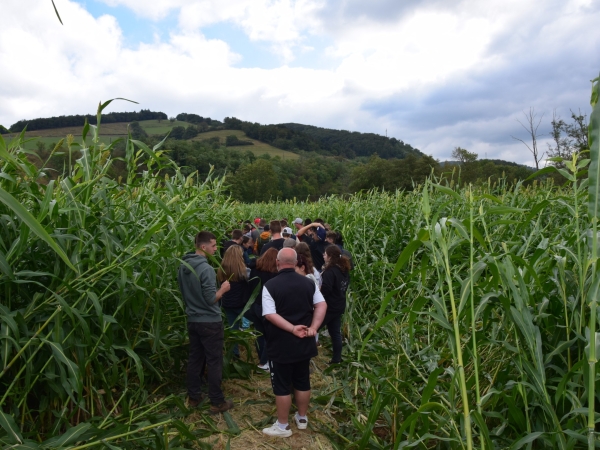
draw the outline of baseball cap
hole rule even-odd
[[[292,235],[293,233],[290,227],[284,227],[282,231],[282,234],[287,234]]]
[[[255,218],[254,221],[255,224],[259,224],[260,220],[260,218]]]
[[[321,227],[317,227],[316,229],[316,233],[320,241],[325,241],[326,236],[326,232],[325,228]]]
[[[303,224],[303,220],[300,218],[296,218],[293,223],[298,224]]]

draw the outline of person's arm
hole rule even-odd
[[[229,281],[224,281],[221,285],[220,289],[216,292],[215,296],[215,300],[212,302],[214,303],[218,302],[224,294],[230,290],[230,285]]]
[[[307,336],[307,329],[309,328],[304,325],[294,325],[292,324],[281,316],[278,314],[274,313],[272,314],[268,314],[263,317],[277,327],[282,329],[295,335],[296,337],[303,338]]]
[[[214,274],[214,270],[210,267],[208,267],[201,272],[199,277],[201,285],[202,293],[203,297],[208,304],[215,303],[219,301],[224,294],[230,290],[230,285],[228,281],[224,281],[221,286],[217,291],[216,286],[216,278]],[[208,272],[212,270],[212,273]]]
[[[327,310],[327,305],[319,290],[316,290],[314,297],[315,299],[320,297],[321,300],[317,303],[314,304],[313,318],[310,326],[307,330],[307,337],[311,337],[316,336],[317,332],[323,321]]]
[[[311,228],[321,226],[321,224],[319,223],[312,223],[310,224],[305,226],[299,230],[298,231],[296,234],[296,236],[300,236],[304,235],[306,231]]]
[[[335,279],[332,268],[331,270],[326,270],[321,273],[321,292],[324,298],[328,298],[333,292]]]
[[[279,315],[276,311],[275,303],[267,288],[263,287],[262,295],[263,317],[271,323],[281,329],[291,333],[300,338],[306,337],[307,333],[307,327],[304,325],[294,325]]]

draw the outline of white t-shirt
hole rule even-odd
[[[315,268],[313,266],[313,274],[316,280],[317,286],[320,288],[322,284],[321,275],[319,271]]]
[[[274,300],[269,292],[266,287],[263,287],[262,294],[262,302],[263,316],[270,314],[275,314],[277,313]],[[326,301],[318,288],[316,288],[313,297],[313,305]]]

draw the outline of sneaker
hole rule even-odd
[[[211,405],[209,410],[209,414],[214,415],[221,413],[222,413],[231,409],[234,407],[233,401],[229,399],[230,400],[225,400],[224,402],[219,405]]]
[[[271,436],[280,437],[289,437],[292,435],[292,431],[289,425],[289,423],[287,426],[285,430],[280,428],[280,427],[277,421],[271,426],[271,427],[263,429],[262,432],[267,435]]]
[[[297,427],[299,430],[303,430],[307,428],[308,422],[308,420],[306,419],[300,419],[297,413],[296,413],[294,417]]]
[[[336,361],[330,360],[327,364],[331,366],[331,365],[343,363],[345,361],[342,359],[338,361]]]
[[[257,365],[258,368],[263,370],[267,372],[271,371],[268,363],[266,363],[262,365],[261,364]]]

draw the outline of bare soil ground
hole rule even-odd
[[[311,402],[308,415],[309,423],[307,430],[298,430],[293,419],[296,407],[292,405],[289,420],[293,433],[290,438],[279,438],[266,436],[262,432],[262,428],[269,427],[276,419],[275,401],[268,373],[260,371],[252,374],[248,380],[235,379],[225,380],[223,386],[226,397],[233,399],[235,407],[227,413],[240,429],[241,433],[236,435],[226,433],[214,435],[203,440],[217,450],[227,449],[228,441],[230,450],[278,449],[329,450],[334,448],[327,437],[318,431],[324,425],[336,429],[338,423],[321,406]],[[316,397],[321,391],[325,391],[331,384],[331,378],[323,373],[330,358],[330,351],[319,347],[319,357],[312,359],[311,370],[311,380],[312,396]],[[205,405],[185,419],[186,423],[201,427],[206,427],[205,416],[209,405]],[[224,415],[218,415],[213,418],[219,430],[227,431],[229,426]]]

